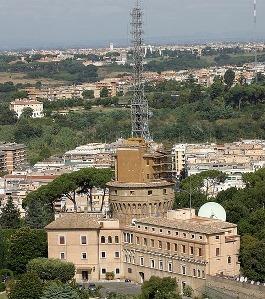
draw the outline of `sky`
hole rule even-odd
[[[23,47],[32,48],[53,46],[58,47],[106,45],[111,42],[126,45],[130,45],[130,12],[136,0],[0,0],[0,49],[16,47]],[[145,39],[146,43],[186,42],[207,41],[212,39],[229,40],[237,40],[242,38],[254,41],[253,0],[142,0],[142,7],[145,15],[144,19]],[[257,0],[257,35],[259,40],[265,41],[265,0]]]

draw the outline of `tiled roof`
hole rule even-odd
[[[84,213],[75,213],[71,214],[68,214],[61,217],[52,222],[45,227],[47,230],[62,229],[68,230],[79,229],[99,229],[100,227],[100,222],[99,224],[100,219],[97,218]]]
[[[135,222],[138,223],[156,226],[170,228],[198,233],[207,234],[223,233],[225,229],[237,227],[236,225],[231,223],[207,218],[197,217],[193,218],[189,220],[170,219],[161,217],[148,217],[146,218],[139,219]]]

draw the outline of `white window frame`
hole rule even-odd
[[[120,258],[120,251],[115,251],[114,254],[115,259],[116,258]],[[117,253],[117,257],[116,255]]]
[[[87,236],[88,235],[80,235],[80,245],[87,245],[88,241],[87,243]],[[82,243],[82,237],[85,237],[85,241],[86,241],[85,243]]]
[[[106,251],[101,251],[100,254],[100,258],[105,259],[107,255]],[[103,258],[103,253],[105,255]]]
[[[60,252],[60,260],[66,260],[66,253],[64,252]]]
[[[82,252],[81,255],[81,259],[83,260],[87,260],[88,258],[87,252]],[[85,258],[84,256],[85,254]]]

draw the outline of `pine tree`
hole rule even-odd
[[[14,204],[12,197],[9,197],[5,206],[1,209],[0,222],[0,226],[3,228],[10,228],[14,229],[20,227],[20,212],[19,210]]]
[[[50,216],[46,214],[48,214],[45,210],[45,208],[41,202],[37,199],[30,199],[28,203],[26,208],[25,219],[25,225],[33,229],[37,229],[44,228],[47,224],[53,220],[54,219],[49,219],[52,218],[47,216]]]

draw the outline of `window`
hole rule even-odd
[[[205,278],[205,273],[203,269],[202,272],[202,278]]]
[[[193,276],[196,277],[196,269],[193,269]]]
[[[199,279],[201,276],[201,272],[202,271],[198,270],[198,275]]]
[[[169,231],[168,229],[167,234],[170,235],[171,233],[170,229]]]
[[[147,246],[147,238],[144,238],[143,241],[143,245],[146,246]]]
[[[81,236],[81,245],[86,245],[87,243],[87,237],[85,236]]]
[[[156,228],[152,227],[152,231],[155,231],[155,229]]]
[[[150,261],[150,268],[155,268],[155,262],[152,258]]]
[[[106,274],[106,272],[107,272],[105,268],[101,268],[101,274]]]
[[[162,241],[158,241],[158,248],[161,249],[162,249]]]
[[[187,266],[183,265],[181,267],[181,274],[186,275],[186,267]]]
[[[159,261],[159,270],[163,270],[163,261]]]
[[[193,255],[194,253],[194,247],[192,246],[190,246],[190,255]]]
[[[167,189],[163,189],[163,194],[167,194]]]
[[[195,239],[195,235],[193,233],[191,236],[191,239]]]
[[[186,238],[186,233],[183,233],[183,237]]]
[[[173,267],[172,262],[169,262],[168,265],[168,272],[172,272],[173,271]]]
[[[148,190],[148,196],[152,195],[152,190]]]
[[[132,268],[128,268],[128,273],[132,273]]]
[[[117,195],[117,190],[114,190],[114,194]]]
[[[149,229],[145,226],[144,229],[146,231]]]
[[[150,242],[150,246],[153,247],[154,247],[154,239],[151,239]]]
[[[198,256],[202,256],[202,248],[198,248]]]
[[[228,264],[231,264],[231,256],[228,256],[228,260],[227,258]]]
[[[140,238],[138,237],[136,237],[136,244],[139,245],[140,243]]]
[[[60,255],[60,259],[64,260],[65,258],[66,260],[66,256],[65,252],[61,252]]]
[[[216,248],[216,256],[219,256],[220,254],[220,248]]]
[[[162,233],[163,233],[163,229],[160,229],[159,232]]]
[[[59,244],[61,245],[65,245],[66,244],[65,241],[65,237],[63,236],[59,236]]]
[[[144,258],[142,257],[140,257],[140,265],[143,266],[144,264]]]
[[[178,252],[177,251],[178,249],[178,246],[175,242],[174,247],[174,251]]]
[[[101,236],[101,243],[105,243],[105,237],[103,236]]]
[[[120,256],[120,252],[119,251],[115,251],[114,256],[116,257],[114,258],[119,258]]]
[[[115,274],[120,274],[120,269],[118,268],[115,269]]]
[[[112,243],[112,237],[110,236],[108,236],[108,243]]]
[[[175,235],[178,236],[180,234],[177,232],[175,232]]]
[[[186,246],[184,245],[182,245],[182,253],[186,253]]]
[[[119,237],[117,236],[115,236],[115,243],[119,243]]]
[[[87,259],[87,253],[86,252],[82,252],[81,255],[81,259]]]
[[[130,194],[131,196],[134,195],[135,192],[134,191],[130,191]]]
[[[220,236],[217,236],[215,237],[217,241],[218,240],[220,239]]]
[[[167,247],[167,250],[170,250],[170,242],[168,242],[166,243]]]
[[[101,258],[106,258],[106,253],[107,252],[103,251],[101,253]]]
[[[204,238],[201,236],[199,236],[199,239],[202,240]]]

